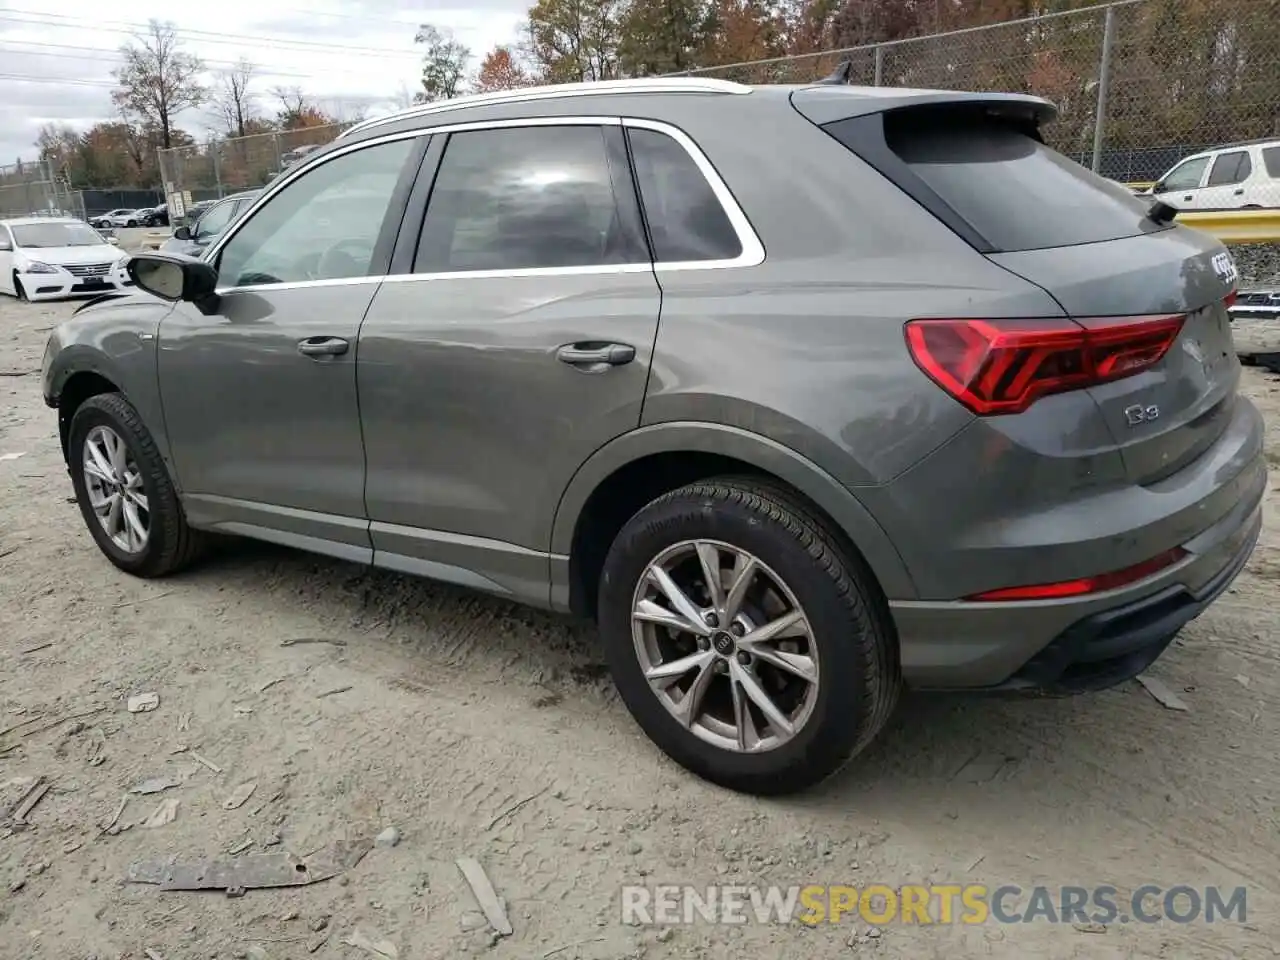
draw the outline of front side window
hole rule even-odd
[[[221,249],[217,265],[221,285],[238,286],[355,278],[368,275],[374,251],[394,190],[416,141],[404,139],[363,148],[324,162],[284,187],[251,215]]]
[[[1207,182],[1207,186],[1220,186],[1237,184],[1247,179],[1251,172],[1251,163],[1247,151],[1234,151],[1229,153],[1221,154],[1216,159]]]
[[[1173,169],[1164,179],[1161,186],[1166,191],[1194,189],[1199,187],[1205,170],[1211,160],[1207,156],[1186,161]]]
[[[674,138],[654,130],[633,127],[628,133],[645,216],[649,228],[656,262],[700,261],[734,259],[742,253],[742,244],[720,201],[692,157]]]
[[[222,233],[232,220],[236,205],[236,201],[226,201],[214,205],[205,212],[196,222],[191,236],[203,239],[210,239]]]
[[[620,210],[604,129],[587,126],[542,126],[471,131],[451,134],[435,179],[414,264],[415,273],[501,271],[626,264],[649,261],[642,241]]]

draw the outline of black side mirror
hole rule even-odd
[[[153,252],[135,254],[129,261],[126,268],[129,276],[138,288],[168,301],[183,301],[199,303],[214,296],[218,278],[217,272],[213,267],[201,260],[180,254]]]
[[[187,241],[191,240],[192,236],[190,228],[183,224],[174,230],[173,237],[178,240]]]

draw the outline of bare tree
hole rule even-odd
[[[208,92],[199,81],[204,65],[198,57],[182,52],[174,24],[151,19],[146,34],[137,37],[120,48],[124,64],[112,73],[120,87],[111,96],[121,110],[139,119],[144,126],[153,126],[160,134],[160,146],[167,149],[172,146],[173,118],[183,110],[198,106],[207,99]]]
[[[221,73],[212,96],[226,132],[237,137],[246,137],[246,125],[254,118],[256,97],[249,89],[256,72],[255,64],[242,57],[233,67]]]

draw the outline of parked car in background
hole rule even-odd
[[[1267,474],[1261,414],[1243,394],[1226,311],[1239,273],[1225,247],[1049,148],[1041,133],[1056,108],[1035,96],[832,86],[754,86],[696,77],[569,84],[435,102],[360,124],[282,176],[196,260],[159,251],[129,261],[138,294],[85,309],[51,333],[41,374],[84,523],[102,553],[123,571],[156,578],[191,563],[207,531],[244,534],[394,571],[424,575],[595,620],[620,697],[649,737],[686,768],[732,789],[779,794],[818,783],[872,743],[905,687],[1076,693],[1113,686],[1144,672],[1240,572],[1258,540]]]
[[[138,211],[133,208],[120,208],[88,219],[91,226],[134,227],[139,225]]]
[[[128,257],[95,229],[78,219],[38,217],[0,221],[0,291],[24,300],[46,300],[81,294],[95,294],[131,286],[125,267]]]
[[[139,225],[144,227],[165,226],[169,225],[169,220],[166,203],[154,207],[139,209],[136,213]]]
[[[1273,138],[1223,146],[1185,158],[1160,178],[1147,192],[1178,210],[1208,210],[1250,208],[1280,208],[1280,139]]]
[[[312,145],[304,145],[284,153],[281,158],[281,162],[282,170],[287,170],[296,165],[317,149],[322,145],[310,144]]]
[[[245,210],[260,191],[255,190],[235,194],[214,202],[199,214],[187,225],[176,228],[172,236],[159,247],[160,251],[180,253],[190,256],[198,256]]]

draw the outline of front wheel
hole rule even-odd
[[[126,227],[130,228],[134,228],[138,225],[136,220],[128,220],[126,223]]]
[[[102,394],[88,399],[74,414],[69,434],[68,459],[77,500],[89,532],[108,559],[122,570],[143,577],[160,577],[179,570],[195,558],[204,542],[200,534],[188,527],[184,513],[161,456],[136,410],[120,394]]]
[[[20,301],[29,302],[27,294],[21,280],[15,271],[13,277],[13,281],[15,297]]]
[[[865,748],[882,728],[896,702],[900,679],[895,640],[885,615],[878,610],[869,575],[790,492],[750,479],[721,479],[693,484],[656,499],[629,521],[612,545],[602,574],[599,603],[601,632],[607,659],[622,698],[646,734],[673,759],[699,776],[731,789],[758,794],[794,793],[820,782]]]

